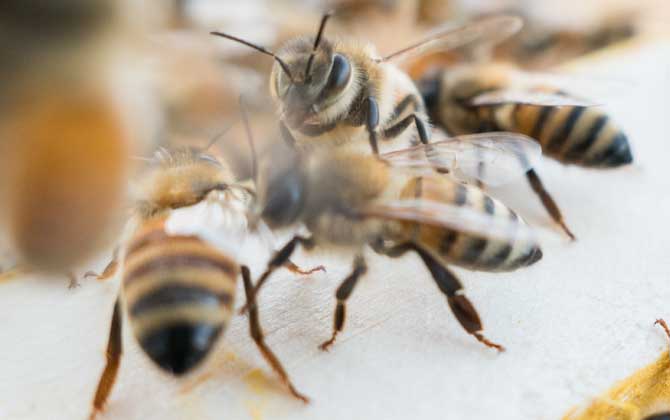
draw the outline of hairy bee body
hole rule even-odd
[[[497,218],[504,218],[520,224],[526,223],[504,204],[475,187],[461,184],[443,176],[435,175],[418,176],[395,169],[373,156],[339,152],[314,154],[306,163],[306,168],[312,175],[307,188],[308,196],[304,205],[304,222],[318,244],[346,247],[366,245],[380,239],[400,243],[411,241],[418,243],[445,264],[452,264],[473,270],[490,271],[511,271],[531,264],[539,260],[542,254],[537,243],[526,238],[517,240],[511,239],[486,238],[441,226],[423,224],[419,221],[403,221],[379,218],[360,218],[349,214],[347,209],[362,209],[371,203],[397,199],[410,200],[414,198],[463,207]]]
[[[142,224],[129,242],[125,257],[122,290],[131,328],[144,351],[160,366],[176,374],[182,374],[201,360],[224,330],[233,310],[237,277],[239,273],[239,266],[234,260],[196,235],[172,235],[166,232],[165,218],[152,218]],[[176,357],[174,353],[183,353],[182,357]]]
[[[416,128],[406,129],[414,122],[410,119],[399,125],[398,124],[412,114],[427,122],[425,106],[417,88],[408,76],[392,63],[376,62],[377,53],[372,45],[349,40],[333,41],[322,39],[314,59],[311,83],[304,83],[300,78],[293,86],[300,85],[305,91],[290,86],[280,65],[275,64],[270,79],[271,92],[279,107],[279,111],[298,148],[303,149],[325,146],[348,146],[369,151],[369,132],[367,124],[369,116],[369,101],[375,101],[374,129],[379,137],[379,150],[391,150],[415,144],[418,140]],[[298,75],[305,66],[312,47],[310,38],[299,38],[288,42],[278,53]]]
[[[466,65],[445,71],[431,79],[423,80],[423,94],[433,120],[452,134],[461,134],[492,131],[509,131],[527,135],[540,143],[544,154],[564,163],[588,167],[610,168],[628,164],[633,160],[627,137],[608,115],[596,107],[538,105],[512,102],[493,105],[474,106],[469,102],[479,94],[506,88],[512,83],[513,68],[507,65],[486,64],[482,65]]]
[[[405,234],[414,236],[416,241],[433,252],[446,264],[452,264],[476,271],[499,272],[512,271],[536,263],[542,256],[542,252],[536,242],[519,238],[511,238],[506,240],[489,238],[487,239],[474,235],[454,230],[413,222],[404,225]],[[425,189],[421,197],[427,200],[473,208],[497,218],[505,218],[520,223],[524,223],[515,212],[501,202],[491,197],[478,188],[445,180],[443,177],[431,176],[409,180],[403,192],[404,198],[411,198],[418,188]]]

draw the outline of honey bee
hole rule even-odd
[[[633,158],[627,136],[609,116],[590,102],[573,96],[563,91],[525,83],[521,72],[513,66],[499,63],[457,65],[440,71],[421,80],[419,84],[433,122],[452,135],[468,134],[492,131],[506,131],[524,134],[534,139],[541,145],[544,154],[562,163],[601,169],[614,168],[632,163]],[[569,237],[576,238],[566,225],[561,211],[543,185],[536,171],[531,168],[526,175],[531,186],[555,222],[559,224]]]
[[[295,389],[277,357],[265,343],[248,268],[239,263],[239,250],[247,235],[247,208],[254,190],[235,180],[226,163],[203,151],[191,148],[178,148],[171,150],[159,150],[153,161],[154,167],[147,176],[137,204],[136,216],[121,255],[122,286],[114,307],[107,350],[107,361],[96,391],[91,419],[104,407],[115,381],[122,352],[122,306],[126,309],[128,323],[145,354],[162,370],[176,376],[182,376],[200,365],[224,332],[232,314],[235,301],[236,279],[241,274],[243,278],[249,311],[250,334],[261,353],[293,395],[306,403],[308,399]],[[108,278],[115,273],[117,260],[113,260],[99,278]]]
[[[435,173],[432,168],[436,161],[454,174],[475,175],[478,161],[499,162],[505,167],[512,161],[514,170],[506,175],[519,175],[529,168],[518,165],[518,154],[534,155],[540,152],[532,140],[520,135],[505,133],[493,133],[449,139],[377,156],[359,153],[345,148],[321,149],[299,153],[273,153],[273,157],[287,155],[285,162],[273,161],[260,178],[258,200],[252,207],[251,225],[260,219],[272,229],[289,228],[304,225],[309,232],[308,236],[296,235],[277,252],[256,284],[255,291],[259,290],[273,271],[289,258],[299,245],[308,250],[316,246],[334,250],[348,250],[355,255],[351,273],[342,282],[336,292],[337,303],[332,336],[320,346],[324,351],[333,344],[345,321],[346,303],[359,279],[367,270],[362,250],[369,245],[376,253],[394,258],[410,252],[418,254],[428,269],[456,318],[464,329],[485,345],[500,350],[504,348],[484,337],[481,320],[457,277],[446,266],[452,264],[470,269],[494,272],[510,271],[536,263],[542,256],[542,251],[533,233],[516,213],[478,188]]]
[[[331,14],[327,13],[322,17],[316,36],[312,38],[298,38],[290,40],[275,53],[250,42],[222,32],[211,32],[216,35],[241,43],[273,57],[275,61],[270,77],[270,91],[279,108],[281,137],[290,145],[303,149],[316,147],[350,145],[359,149],[367,143],[376,155],[379,151],[378,139],[383,140],[387,150],[416,144],[429,142],[431,133],[423,101],[415,85],[408,76],[395,65],[400,62],[434,50],[442,50],[459,47],[496,34],[515,32],[522,23],[518,18],[510,16],[491,17],[463,25],[447,25],[439,27],[424,40],[380,58],[373,46],[357,40],[328,40],[323,35],[326,24]],[[417,130],[407,130],[412,124]]]

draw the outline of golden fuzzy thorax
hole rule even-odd
[[[141,195],[138,201],[138,211],[142,217],[150,217],[167,210],[193,205],[202,200],[211,191],[218,186],[229,185],[234,179],[230,170],[227,166],[211,160],[200,159],[197,153],[190,150],[177,150],[163,157],[156,167],[150,171],[143,182]]]

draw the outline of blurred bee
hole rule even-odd
[[[129,157],[134,138],[126,122],[118,112],[117,105],[102,88],[90,91],[72,92],[67,97],[43,95],[39,100],[19,103],[22,111],[0,121],[2,178],[9,181],[0,184],[0,194],[3,200],[2,218],[11,249],[18,255],[19,263],[29,268],[54,273],[65,273],[78,264],[95,255],[109,240],[111,227],[120,220],[120,211],[126,199],[126,181],[130,168]]]
[[[462,327],[485,345],[499,350],[503,347],[487,339],[482,332],[482,324],[475,308],[466,296],[459,280],[446,266],[452,264],[470,269],[495,272],[510,271],[536,263],[543,256],[538,243],[523,221],[511,210],[476,187],[460,183],[451,178],[435,174],[432,169],[436,161],[454,174],[476,175],[471,163],[476,156],[487,162],[499,162],[506,176],[522,174],[528,168],[518,165],[517,154],[538,155],[539,150],[532,140],[516,134],[494,133],[483,135],[465,136],[385,154],[380,157],[340,148],[331,150],[319,149],[305,153],[273,153],[273,156],[290,156],[283,162],[273,161],[260,180],[258,201],[252,208],[252,222],[260,219],[272,229],[291,228],[304,224],[310,236],[296,235],[276,254],[254,288],[259,290],[273,271],[289,258],[299,244],[308,250],[316,246],[332,250],[347,250],[355,254],[352,272],[337,288],[333,334],[321,347],[324,351],[333,344],[345,321],[346,303],[359,279],[367,270],[362,251],[366,245],[382,256],[398,257],[408,252],[415,252],[420,256]]]
[[[501,33],[516,32],[521,24],[519,18],[507,16],[491,17],[460,26],[448,25],[438,28],[424,40],[380,58],[372,45],[356,40],[329,40],[323,37],[324,28],[331,14],[324,14],[314,38],[298,38],[288,41],[276,54],[262,47],[222,32],[211,33],[241,43],[273,57],[275,62],[270,78],[271,93],[278,105],[281,119],[280,126],[283,140],[302,149],[322,146],[345,145],[364,146],[367,141],[375,155],[379,152],[378,139],[383,140],[388,149],[417,144],[416,137],[424,144],[430,141],[430,130],[423,101],[414,83],[395,64],[430,51],[454,48]],[[417,130],[407,130],[412,124]]]
[[[544,154],[566,164],[573,164],[589,168],[613,168],[632,163],[633,158],[627,137],[608,115],[588,102],[561,91],[536,85],[530,86],[522,80],[524,75],[513,66],[499,63],[463,64],[442,70],[421,80],[419,85],[433,121],[452,135],[497,131],[506,131],[524,134],[536,140],[542,147]],[[530,184],[551,216],[571,238],[576,238],[568,228],[558,207],[543,185],[535,170],[530,169],[526,175]]]
[[[138,95],[134,90],[132,102],[120,100],[122,88],[118,68],[121,63],[116,41],[128,32],[121,16],[123,7],[116,2],[107,0],[67,0],[56,2],[29,2],[10,0],[3,4],[3,12],[0,17],[0,83],[3,93],[0,103],[0,186],[0,227],[7,232],[7,241],[20,269],[37,270],[52,274],[63,274],[83,263],[107,245],[126,201],[126,184],[131,167],[130,158],[134,147],[143,140],[125,112],[137,102]]]
[[[104,407],[116,378],[122,352],[122,307],[125,307],[129,324],[142,349],[157,366],[172,375],[181,376],[191,371],[202,362],[224,332],[233,312],[237,277],[242,274],[249,310],[250,334],[263,356],[295,397],[307,403],[307,398],[295,389],[279,360],[265,343],[248,269],[239,263],[239,251],[247,235],[247,208],[254,191],[236,181],[226,163],[203,151],[190,148],[169,150],[163,149],[155,155],[153,168],[147,177],[136,210],[136,219],[131,226],[135,226],[122,251],[122,287],[114,307],[107,350],[107,362],[101,377],[93,403],[92,419]],[[114,259],[99,278],[104,279],[114,274],[116,263]]]

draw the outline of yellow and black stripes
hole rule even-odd
[[[175,374],[185,373],[203,359],[226,326],[233,310],[238,265],[219,251],[195,236],[170,236],[165,231],[161,220],[146,222],[130,242],[125,259],[123,282],[123,294],[132,330],[146,353],[161,367]]]
[[[574,164],[587,167],[615,167],[631,163],[633,159],[628,140],[625,134],[609,117],[599,109],[594,107],[589,108],[576,106],[555,107],[520,104],[506,104],[495,107],[494,112],[488,107],[479,107],[476,112],[484,121],[495,117],[494,125],[497,129],[525,134],[537,140],[542,145],[543,153],[563,163]]]
[[[417,242],[427,249],[434,250],[445,263],[459,265],[473,270],[492,271],[509,271],[532,264],[539,260],[542,254],[538,244],[531,240],[519,238],[515,240],[513,231],[509,239],[487,238],[455,230],[425,225],[414,226]],[[524,223],[513,211],[500,202],[492,198],[477,188],[450,181],[443,177],[422,177],[424,191],[422,199],[469,207],[495,217],[506,218],[512,221],[511,225],[518,223]],[[410,191],[414,182],[410,182],[404,191]],[[426,185],[431,183],[439,183],[439,185]]]

